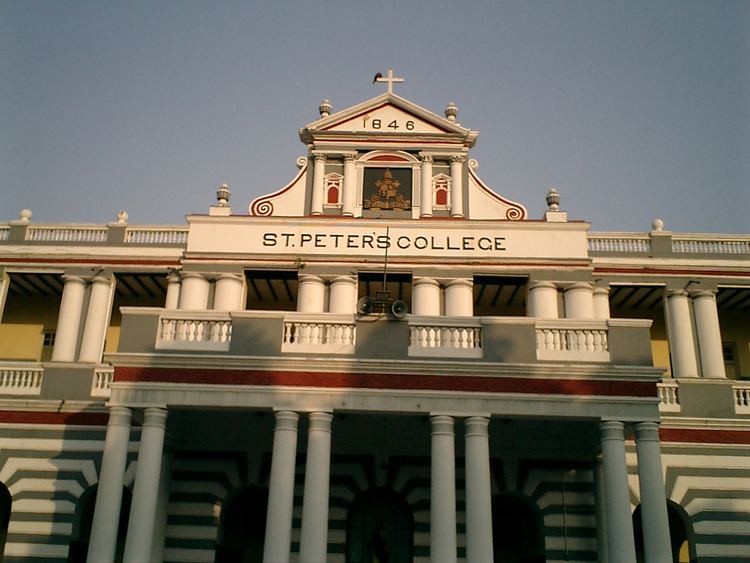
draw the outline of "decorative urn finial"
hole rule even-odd
[[[453,101],[449,102],[444,111],[445,116],[450,122],[455,122],[457,117],[458,112],[458,108]]]
[[[332,105],[328,99],[323,99],[319,107],[320,116],[324,118],[330,116],[332,109]]]
[[[548,192],[546,198],[546,202],[548,206],[548,211],[559,211],[560,207],[559,205],[560,201],[560,196],[557,190],[553,187],[551,187]]]
[[[227,183],[221,185],[218,189],[216,193],[217,200],[220,207],[224,207],[228,205],[228,203],[231,192]]]
[[[117,215],[117,222],[123,224],[127,223],[128,221],[128,214],[125,210],[121,210]]]
[[[19,220],[24,223],[29,223],[32,216],[32,213],[30,209],[22,209],[19,213]]]
[[[657,218],[652,221],[652,231],[659,232],[663,231],[664,225],[663,219]]]

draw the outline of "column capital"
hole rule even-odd
[[[716,290],[708,289],[700,289],[696,290],[692,290],[688,291],[688,295],[693,299],[708,298],[715,299],[717,292]]]
[[[465,162],[466,158],[464,155],[451,155],[449,159],[451,163],[461,163]]]
[[[332,412],[318,411],[308,413],[309,425],[309,430],[323,431],[330,433],[332,425],[333,416]]]
[[[665,294],[668,299],[676,297],[687,297],[688,295],[688,291],[684,289],[666,289]]]
[[[453,436],[455,435],[454,428],[454,420],[452,416],[446,415],[431,415],[432,435],[448,435]]]
[[[182,279],[181,275],[181,271],[176,270],[172,270],[170,271],[169,271],[166,277],[168,283],[179,283]]]
[[[573,282],[564,286],[564,291],[574,291],[581,290],[592,291],[593,287],[591,283],[587,282]]]
[[[643,422],[635,423],[633,427],[635,431],[635,435],[636,441],[654,441],[659,442],[659,423],[648,421]]]
[[[314,153],[313,152],[312,157],[315,163],[321,162],[324,163],[326,162],[328,157],[327,154],[323,153]]]
[[[148,407],[144,409],[144,419],[141,427],[151,427],[166,428],[166,420],[168,413],[167,408],[157,407]]]
[[[434,159],[432,155],[430,155],[424,154],[426,155],[421,155],[421,158],[422,162],[431,163],[435,162],[434,161]]]
[[[299,274],[298,277],[300,283],[317,283],[324,284],[325,282],[324,277],[312,274]]]
[[[91,283],[98,284],[111,284],[115,276],[111,273],[100,273],[91,278]]]
[[[278,410],[273,412],[276,420],[276,430],[289,430],[297,432],[297,429],[299,417],[298,413],[292,411]]]
[[[341,275],[330,278],[330,283],[338,283],[351,284],[353,285],[357,283],[357,278],[353,275]]]
[[[532,290],[540,288],[553,289],[557,290],[557,283],[551,281],[547,281],[543,280],[544,281],[529,281],[528,286],[529,290]]]
[[[468,278],[456,278],[448,280],[445,284],[446,288],[450,287],[455,286],[473,287],[473,280]]]
[[[244,277],[242,274],[234,273],[221,273],[217,275],[216,280],[231,280],[235,281],[240,282],[244,281]]]
[[[476,436],[488,436],[488,431],[489,417],[473,416],[464,420],[465,430],[465,434],[467,437]]]
[[[129,408],[121,406],[111,406],[109,409],[109,417],[108,426],[126,426],[130,428],[132,416],[132,410]]]
[[[596,295],[609,295],[610,291],[610,286],[608,285],[604,286],[600,285],[594,285],[593,288],[593,294]]]
[[[426,285],[435,286],[439,287],[439,282],[433,278],[425,277],[419,277],[413,279],[413,285]]]
[[[611,440],[624,441],[624,423],[619,421],[603,421],[599,423],[601,434],[601,440],[604,441]]]
[[[356,158],[356,153],[343,153],[342,156],[345,163],[350,162],[354,162]]]
[[[62,277],[66,284],[69,283],[76,284],[74,283],[82,284],[86,284],[87,280],[83,276],[71,274],[63,274]]]
[[[206,280],[207,278],[205,274],[200,272],[188,271],[183,271],[179,274],[182,280],[189,279],[202,279]]]

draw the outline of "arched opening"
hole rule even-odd
[[[339,204],[339,190],[337,186],[333,186],[328,189],[327,196],[327,203],[333,205]]]
[[[0,482],[0,563],[2,563],[4,556],[4,551],[10,519],[12,503],[12,497],[8,489],[5,484]]]
[[[94,484],[86,489],[78,499],[74,516],[73,529],[69,546],[68,563],[85,563],[89,544],[98,488],[98,484]],[[115,561],[119,563],[122,559],[126,537],[131,504],[132,494],[128,488],[123,488],[118,527],[117,542]]]
[[[414,523],[413,512],[404,497],[391,489],[377,487],[361,492],[350,505],[347,524],[347,563],[410,563],[413,558],[413,537]]]
[[[532,499],[519,493],[508,492],[495,495],[492,500],[494,561],[506,563],[543,563],[545,559],[544,524],[540,510]]]
[[[673,563],[697,563],[696,543],[693,530],[689,515],[682,507],[671,500],[667,500],[667,510],[672,558]],[[644,551],[643,530],[641,510],[640,504],[633,513],[633,527],[634,531],[637,563],[641,563],[645,561]]]
[[[224,501],[221,512],[215,559],[215,563],[262,563],[268,500],[268,490],[260,486],[243,486],[231,492]]]
[[[447,189],[443,188],[437,188],[435,192],[435,204],[441,206],[447,205],[448,199],[448,194]]]

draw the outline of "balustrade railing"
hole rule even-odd
[[[735,412],[738,414],[750,414],[750,384],[734,384],[734,390]]]
[[[410,336],[409,351],[409,356],[460,357],[482,357],[482,328],[478,319],[443,319],[433,318],[429,320],[416,318],[409,323]]]
[[[550,360],[609,361],[608,327],[605,321],[582,321],[561,319],[559,320],[539,320],[536,325],[536,346],[538,360]]]
[[[636,234],[606,234],[590,233],[588,236],[588,250],[591,252],[617,252],[640,253],[649,253],[651,249],[651,243],[648,235]]]
[[[346,315],[342,316],[316,315],[301,315],[295,314],[285,317],[283,325],[283,331],[282,352],[288,352],[353,354],[356,346],[356,327],[353,317]]]
[[[125,240],[125,244],[186,244],[188,236],[188,228],[178,227],[130,227],[126,229]]]
[[[114,368],[111,366],[102,366],[96,368],[92,379],[91,396],[94,397],[103,397],[108,398],[111,393],[111,384],[113,380],[114,372]]]
[[[676,235],[672,240],[672,250],[676,253],[697,253],[720,254],[746,254],[750,257],[750,237],[746,237],[733,239],[729,238],[709,238],[709,236],[699,238],[697,237],[684,238]]]
[[[0,394],[21,395],[26,395],[30,396],[39,395],[41,391],[44,370],[42,366],[38,364],[22,364],[4,364],[0,366]]]
[[[230,316],[226,313],[218,313],[214,311],[171,311],[163,313],[160,317],[156,345],[156,349],[179,349],[228,351],[231,343],[232,323]]]
[[[680,404],[678,384],[676,381],[663,381],[657,384],[658,395],[660,400],[659,407],[660,412],[680,412],[681,408]]]
[[[106,226],[84,226],[68,227],[46,226],[33,226],[26,229],[26,240],[40,242],[83,242],[87,243],[98,242],[106,242],[108,234],[108,230]]]

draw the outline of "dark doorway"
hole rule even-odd
[[[0,563],[2,562],[9,524],[12,502],[12,497],[6,486],[0,482]]]
[[[268,498],[268,491],[265,487],[257,486],[243,486],[230,493],[224,502],[221,513],[215,561],[219,563],[262,563]]]
[[[79,498],[75,510],[73,529],[69,546],[68,563],[85,563],[89,544],[98,487],[98,483],[86,489]],[[122,499],[119,518],[115,562],[122,561],[127,531],[132,495],[129,489],[123,487]]]
[[[377,487],[361,492],[353,502],[349,510],[347,526],[347,563],[410,563],[413,559],[413,538],[414,520],[411,508],[403,496],[390,489]]]
[[[673,563],[697,563],[697,556],[694,535],[689,515],[681,506],[667,499],[667,510],[672,557]],[[643,530],[641,510],[640,504],[633,513],[633,524],[637,563],[641,563],[645,561],[644,551]]]
[[[492,512],[494,559],[495,563],[545,563],[544,527],[543,520],[540,511],[532,499],[522,494],[509,492],[495,495],[492,500]]]

